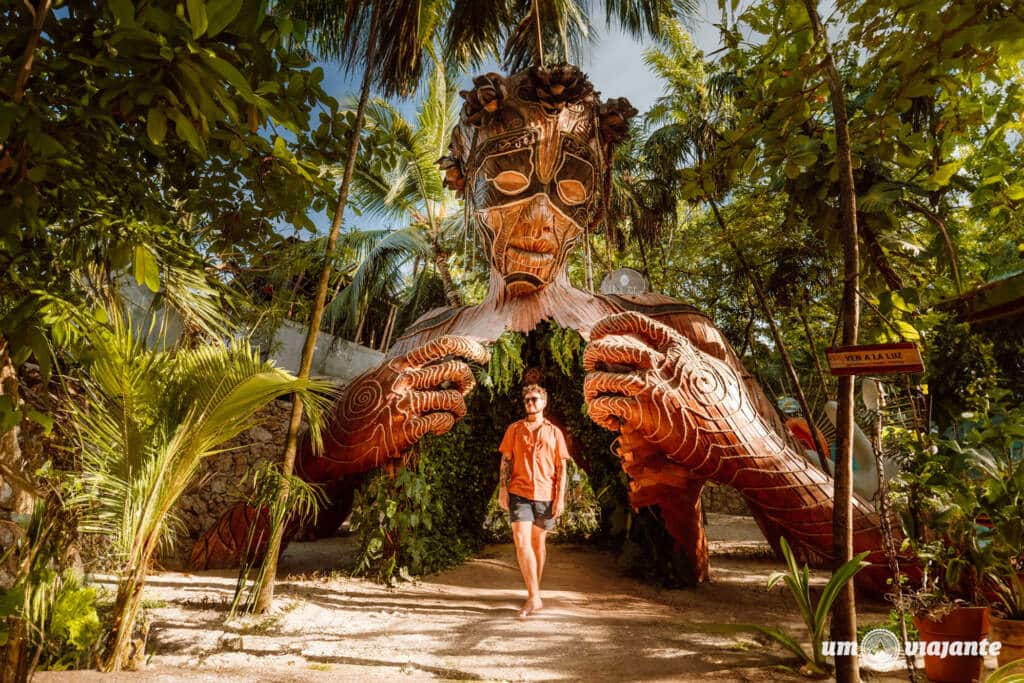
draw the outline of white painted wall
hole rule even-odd
[[[347,383],[360,374],[383,363],[384,353],[341,339],[337,340],[325,331],[318,335],[312,370],[313,376],[325,376]],[[176,340],[182,331],[181,322],[173,311],[160,310],[156,314],[156,328],[151,332],[149,326],[151,321],[149,309],[154,296],[148,289],[139,286],[126,276],[121,283],[121,290],[129,305],[132,323],[139,335],[148,335],[154,343],[160,336],[156,331],[160,325],[166,325],[166,340]],[[276,332],[269,356],[277,365],[294,373],[298,372],[302,348],[305,341],[306,327],[286,320]]]
[[[384,353],[344,340],[337,340],[331,335],[322,331],[318,336],[313,362],[312,374],[340,379],[344,382],[348,382],[360,374],[383,363]],[[300,358],[306,335],[306,327],[286,320],[276,333],[272,347],[273,351],[271,357],[279,367],[283,367],[294,373],[298,372]]]

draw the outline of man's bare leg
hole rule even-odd
[[[531,540],[531,529],[534,524],[530,521],[524,521],[511,523],[518,562],[528,593],[527,599],[520,610],[519,616],[524,617],[543,606],[539,594],[538,564]]]
[[[535,525],[532,528],[532,547],[537,564],[538,596],[541,584],[546,560],[546,537],[547,531]]]

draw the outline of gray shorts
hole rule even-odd
[[[554,527],[555,522],[552,512],[552,501],[537,501],[524,498],[515,494],[509,493],[509,514],[511,522],[533,522],[533,525],[550,532]]]

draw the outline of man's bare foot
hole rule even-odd
[[[524,618],[535,612],[536,612],[543,608],[543,603],[539,597],[533,597],[526,600],[518,613],[518,618]]]

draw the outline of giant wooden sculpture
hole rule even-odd
[[[549,317],[587,338],[585,395],[592,420],[621,434],[618,451],[630,479],[633,505],[659,507],[668,528],[703,580],[708,577],[707,545],[701,521],[700,491],[707,480],[734,486],[746,499],[763,532],[776,549],[780,535],[809,560],[828,563],[832,547],[832,482],[791,444],[773,408],[712,322],[692,307],[655,294],[634,297],[593,295],[570,286],[565,269],[569,253],[601,219],[614,146],[625,137],[634,110],[624,98],[601,102],[585,75],[571,65],[546,69],[535,68],[507,77],[491,73],[476,79],[465,100],[460,123],[453,132],[450,155],[440,160],[448,185],[463,195],[491,268],[489,295],[480,306],[434,310],[413,324],[397,342],[386,364],[355,379],[340,399],[321,456],[305,447],[296,468],[303,478],[330,486],[399,457],[427,433],[444,434],[466,413],[463,397],[474,385],[468,364],[486,361],[486,346],[508,329],[527,332]],[[193,564],[198,568],[235,564],[251,525],[261,523],[255,511],[242,505],[229,513],[193,547]],[[858,550],[883,548],[877,521],[868,503],[855,500],[855,545]],[[883,590],[885,570],[863,572],[864,583]]]

